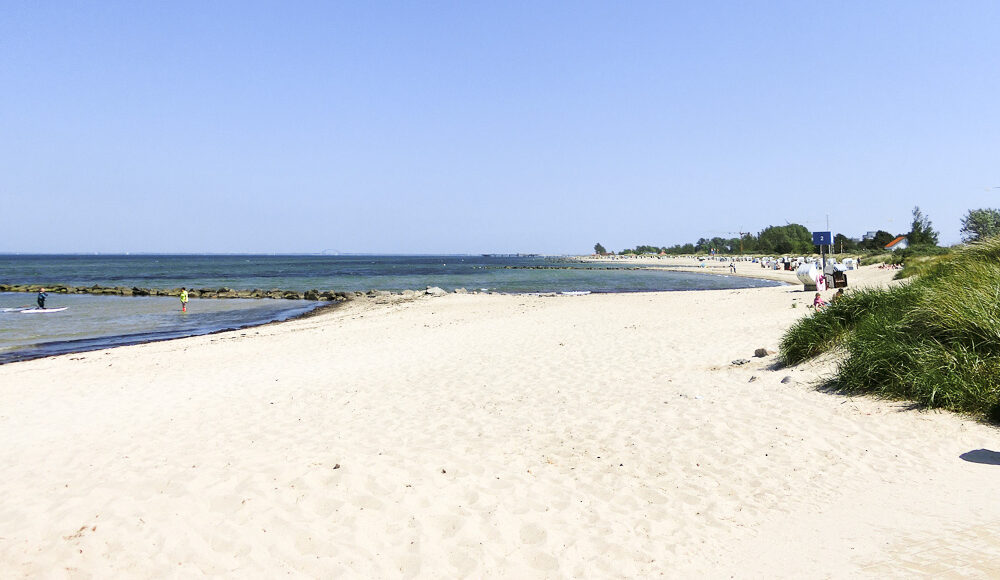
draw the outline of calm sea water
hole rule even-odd
[[[204,288],[316,290],[350,291],[422,289],[429,286],[514,293],[537,292],[620,292],[717,289],[769,286],[775,282],[725,276],[648,270],[629,270],[619,264],[595,265],[542,257],[434,256],[356,256],[166,255],[112,256],[62,255],[1,255],[0,260],[0,284],[91,285],[160,288]],[[16,311],[0,312],[0,362],[213,332],[280,320],[303,314],[319,303],[278,300],[193,300],[186,314],[179,313],[177,298],[137,298],[51,294],[47,307],[69,306],[67,311],[48,314],[22,314]],[[33,305],[35,296],[26,294],[0,294],[0,309]]]
[[[221,299],[217,300],[191,300],[187,312],[181,313],[178,298],[154,297],[116,297],[50,294],[46,307],[68,307],[65,311],[49,313],[20,313],[17,308],[34,305],[34,295],[21,293],[0,293],[0,363],[60,354],[202,334],[283,320],[309,312],[321,303],[306,301]]]

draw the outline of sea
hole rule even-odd
[[[322,291],[421,290],[433,285],[451,291],[462,287],[470,291],[509,293],[559,293],[570,294],[729,289],[778,285],[770,281],[720,275],[639,269],[628,263],[592,263],[561,257],[507,255],[25,255],[0,255],[0,284],[25,284],[87,286],[118,286],[163,289],[178,288],[316,290]],[[27,359],[238,329],[302,316],[327,303],[310,301],[259,299],[191,299],[186,312],[181,312],[177,298],[48,294],[47,308],[67,307],[65,311],[49,313],[24,313],[20,310],[34,306],[35,295],[22,293],[0,293],[0,364]]]

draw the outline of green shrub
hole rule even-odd
[[[929,407],[938,407],[1000,419],[1000,237],[962,248],[949,255],[913,262],[920,265],[918,275],[909,284],[886,289],[864,290],[848,294],[844,300],[797,323],[785,334],[781,344],[781,357],[787,364],[794,364],[839,345],[845,349],[846,357],[838,369],[837,384],[847,392],[870,393],[892,398],[911,400]]]
[[[922,256],[940,256],[950,254],[952,248],[926,244],[915,245],[893,252],[896,255],[901,256],[904,260],[908,258]]]

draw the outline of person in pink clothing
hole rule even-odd
[[[813,304],[814,308],[821,309],[829,304],[823,300],[820,292],[816,292]]]

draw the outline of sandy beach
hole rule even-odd
[[[0,482],[0,578],[292,577],[739,577],[988,577],[1000,575],[1000,430],[954,414],[924,411],[903,403],[844,396],[818,388],[834,371],[835,357],[782,369],[773,356],[754,358],[757,347],[774,352],[785,328],[810,312],[811,295],[792,285],[757,289],[574,296],[451,295],[410,300],[358,300],[312,318],[226,333],[0,365],[0,456],[6,476]],[[887,284],[894,272],[868,267],[848,275],[853,286]],[[759,266],[742,263],[737,274],[758,275]]]

